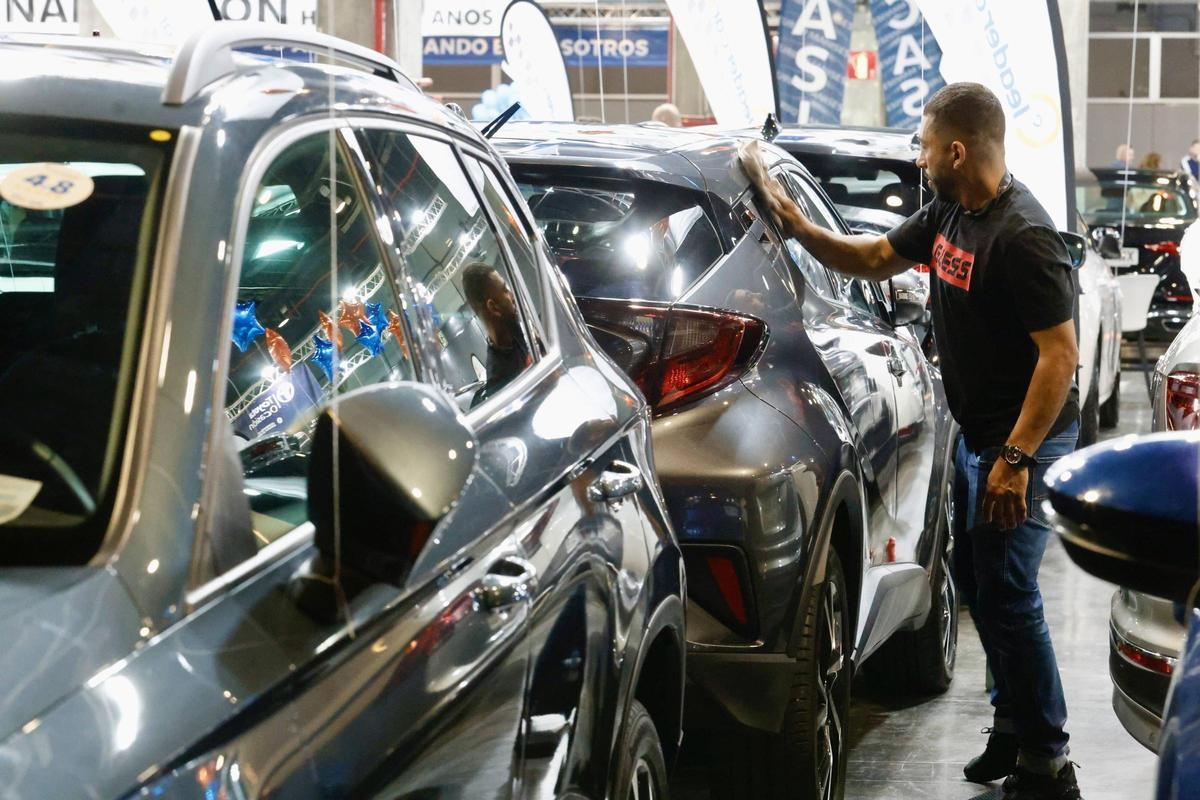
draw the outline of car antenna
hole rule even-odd
[[[769,112],[760,131],[762,139],[769,143],[773,141],[779,135],[780,131],[778,122],[773,112]]]
[[[222,17],[218,8],[217,0],[208,0],[208,5],[214,20],[217,21],[222,21]]]
[[[514,103],[484,127],[481,132],[485,138],[489,139],[521,108],[520,101]]]

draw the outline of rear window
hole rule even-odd
[[[661,301],[673,301],[682,295],[723,253],[717,232],[709,217],[702,194],[654,182],[630,180],[610,181],[563,175],[535,175],[516,173],[517,181],[573,293],[578,296]]]
[[[152,249],[157,214],[154,199],[170,148],[142,130],[95,126],[77,132],[0,117],[0,529],[5,545],[3,563],[76,563],[90,557],[102,536],[123,440],[140,316],[139,289]]]
[[[915,163],[893,159],[881,159],[840,155],[826,155],[798,152],[793,154],[817,179],[834,204],[844,206],[885,211],[907,216],[918,210],[929,197],[922,189],[920,172]]]
[[[1159,178],[1115,179],[1102,181],[1098,184],[1077,186],[1077,205],[1087,221],[1091,224],[1119,223],[1122,219],[1133,222],[1160,222],[1170,220],[1189,220],[1197,218],[1197,210],[1187,193],[1180,190],[1172,179],[1164,176]]]

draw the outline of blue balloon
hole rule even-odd
[[[481,102],[480,102],[473,105],[470,113],[471,119],[475,121],[488,120],[491,118],[488,113],[488,108]]]
[[[499,99],[496,90],[492,89],[488,89],[482,93],[481,100],[484,105],[489,108],[495,108],[499,102]]]
[[[365,303],[365,312],[368,320],[373,327],[380,331],[385,330],[389,322],[381,303]]]
[[[500,106],[506,108],[513,102],[515,93],[513,85],[509,83],[501,83],[495,90],[497,97]]]
[[[383,328],[369,323],[360,321],[360,333],[354,338],[373,356],[377,356],[383,349],[382,336]]]
[[[264,335],[265,329],[257,319],[256,314],[257,301],[252,300],[248,301],[237,301],[235,308],[233,326],[232,341],[241,352],[245,352],[251,343],[258,337]]]
[[[314,350],[311,360],[319,366],[324,372],[329,380],[332,381],[334,377],[334,362],[335,356],[333,342],[315,334],[313,338]]]

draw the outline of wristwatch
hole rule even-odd
[[[1026,468],[1037,465],[1039,463],[1036,458],[1024,452],[1017,445],[1005,444],[1001,451],[1001,456],[1006,463],[1016,468]]]

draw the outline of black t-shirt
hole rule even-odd
[[[962,429],[968,447],[975,451],[1005,443],[1019,416],[1039,356],[1030,334],[1072,320],[1076,296],[1068,252],[1050,217],[1026,186],[1014,179],[990,205],[978,212],[969,212],[959,204],[935,199],[887,234],[894,251],[906,259],[930,265],[933,325],[950,410]],[[1078,389],[1073,383],[1066,402],[1049,434],[1059,433],[1078,418]]]

